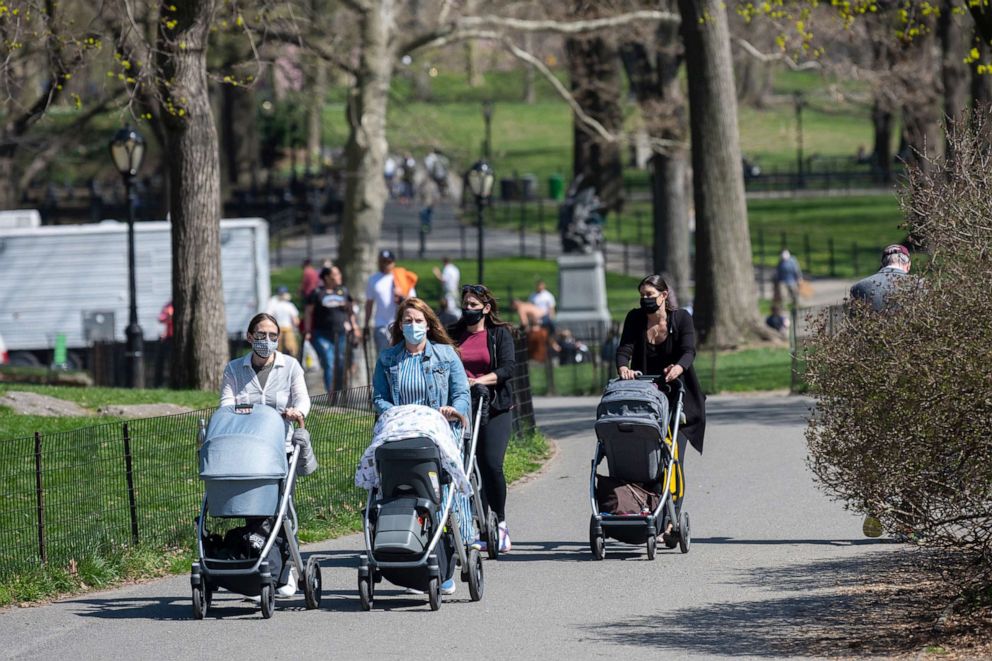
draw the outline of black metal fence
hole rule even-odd
[[[203,490],[197,474],[197,436],[201,419],[208,419],[215,409],[205,409],[176,415],[142,419],[0,441],[0,492],[4,505],[0,512],[0,579],[47,562],[60,567],[80,558],[111,554],[138,544],[155,548],[186,548],[195,540],[194,519],[199,513]],[[300,481],[294,497],[301,521],[359,511],[365,496],[354,484],[354,474],[359,458],[369,442],[375,418],[369,386],[339,392],[331,401],[326,394],[313,398],[307,424],[321,469]],[[514,429],[521,436],[535,427],[526,360],[522,362],[513,380],[515,392]]]

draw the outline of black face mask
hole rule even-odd
[[[476,324],[483,318],[484,314],[482,309],[474,309],[462,308],[462,318],[467,325],[471,326]]]
[[[640,305],[641,309],[648,313],[653,313],[659,310],[659,306],[656,297],[641,297],[640,301]]]

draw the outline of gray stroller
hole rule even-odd
[[[461,580],[468,584],[471,601],[480,601],[484,592],[483,562],[479,551],[469,545],[473,540],[463,539],[461,517],[481,518],[478,513],[454,507],[457,489],[456,480],[441,448],[446,434],[451,438],[447,423],[442,421],[439,425],[424,424],[411,432],[392,437],[366,453],[374,452],[374,466],[378,484],[370,489],[363,519],[363,528],[366,551],[359,557],[358,584],[361,608],[366,611],[372,608],[376,587],[384,579],[397,586],[426,592],[431,610],[439,610],[441,603],[440,585],[453,570],[452,565],[461,566]],[[475,473],[474,452],[480,421],[477,414],[468,447],[461,449],[458,459],[467,481]],[[468,508],[475,511],[479,506],[478,499],[468,498]],[[422,409],[426,407],[395,407],[390,411]]]
[[[655,385],[661,377],[644,375],[632,380],[613,379],[608,385],[597,409],[595,428],[597,437],[596,452],[591,467],[589,494],[592,513],[589,526],[590,546],[595,560],[605,559],[607,537],[629,544],[645,544],[649,561],[656,557],[657,535],[666,528],[668,520],[674,524],[668,547],[679,546],[682,553],[688,553],[690,546],[689,514],[683,507],[677,516],[673,496],[681,497],[684,491],[677,443],[673,443],[684,420],[683,411],[684,386],[679,378],[670,384]],[[610,475],[598,475],[597,468],[605,457]],[[629,510],[618,507],[618,493],[633,505]],[[674,395],[674,407],[670,406],[668,394]]]
[[[294,445],[287,459],[286,446],[286,423],[276,410],[268,406],[237,405],[218,408],[206,429],[201,425],[201,446],[199,450],[200,477],[205,483],[205,494],[200,515],[197,519],[197,547],[199,560],[193,563],[191,577],[194,618],[203,619],[216,591],[221,588],[247,596],[260,596],[262,618],[270,618],[274,612],[276,584],[280,575],[292,570],[284,566],[284,554],[298,571],[304,567],[297,539],[297,518],[292,499],[301,447]],[[311,557],[301,578],[307,610],[318,608],[321,596],[320,565]],[[224,537],[208,530],[208,517],[246,520],[247,526],[231,528]]]

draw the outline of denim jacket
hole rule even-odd
[[[470,396],[467,378],[459,356],[451,345],[432,344],[428,339],[422,359],[428,390],[428,406],[435,409],[445,406],[451,406],[468,419],[470,413]],[[399,363],[404,356],[404,342],[384,349],[377,361],[373,378],[373,404],[377,413],[381,413],[395,405],[411,403],[404,400],[399,391]]]

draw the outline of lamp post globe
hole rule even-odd
[[[483,284],[484,267],[483,256],[484,233],[483,222],[483,210],[491,196],[495,179],[495,174],[490,165],[484,160],[480,160],[470,169],[467,175],[468,185],[475,198],[477,215],[477,251],[478,273],[478,283]]]
[[[134,231],[135,199],[133,180],[140,169],[145,151],[145,141],[136,130],[126,127],[117,132],[110,142],[109,151],[114,164],[123,179],[126,191],[128,219],[128,267],[129,289],[129,322],[125,332],[126,336],[126,370],[128,387],[139,388],[144,386],[143,332],[138,322],[136,292]]]

